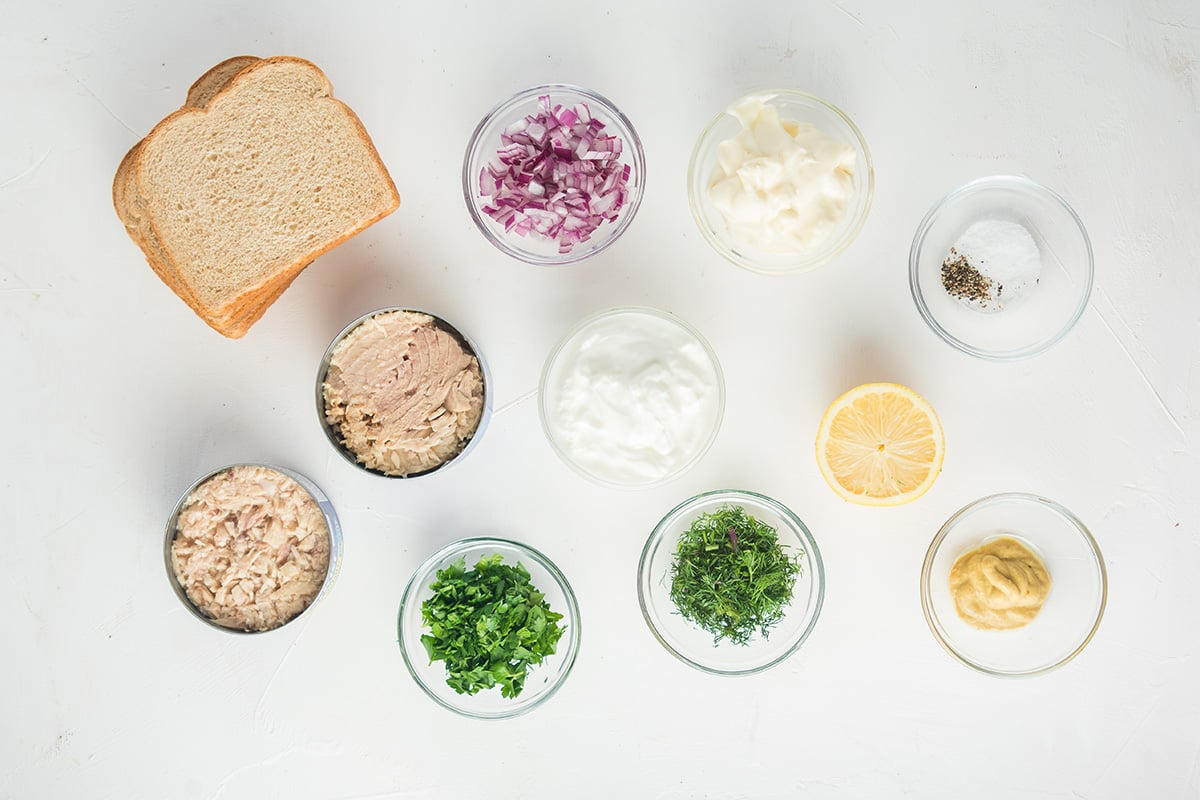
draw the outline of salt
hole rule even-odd
[[[979,311],[996,312],[1025,298],[1038,285],[1042,265],[1040,251],[1030,232],[1018,223],[997,219],[986,219],[971,224],[954,244],[942,268],[943,284],[947,292]],[[963,272],[979,274],[977,280],[963,283]],[[969,286],[971,291],[965,291],[963,286]]]

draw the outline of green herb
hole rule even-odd
[[[494,554],[480,559],[472,570],[466,570],[463,558],[438,572],[430,587],[435,594],[421,604],[422,620],[429,632],[420,638],[432,663],[440,659],[446,663],[447,684],[461,694],[473,694],[499,685],[503,698],[517,697],[523,688],[529,666],[537,665],[553,653],[566,628],[557,624],[563,615],[551,610],[543,593],[532,586],[528,570],[519,563],[514,566],[504,564],[502,555]]]
[[[711,513],[702,514],[679,539],[671,569],[670,597],[682,616],[713,635],[715,645],[725,638],[738,645],[746,645],[757,630],[765,639],[770,628],[782,619],[801,568],[799,561],[802,551],[789,557],[780,545],[775,529],[748,515],[742,507],[726,505]]]

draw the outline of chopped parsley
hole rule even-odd
[[[523,689],[529,667],[537,665],[553,653],[566,628],[558,623],[564,615],[551,610],[543,594],[531,584],[529,571],[521,564],[506,565],[500,553],[483,557],[468,571],[462,558],[437,573],[430,587],[435,594],[421,604],[422,622],[429,632],[420,637],[431,662],[445,661],[448,685],[460,694],[472,694],[499,686],[503,698],[516,698]]]

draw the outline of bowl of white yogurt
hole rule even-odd
[[[910,289],[919,314],[937,335],[952,346],[975,357],[992,360],[1020,360],[1043,352],[1066,336],[1084,312],[1093,287],[1094,269],[1091,241],[1081,220],[1064,198],[1051,189],[1023,176],[998,175],[977,179],[953,191],[936,203],[918,226],[910,251],[909,268]]]
[[[715,439],[724,414],[725,394],[723,374],[714,350],[695,328],[671,314],[652,308],[630,306],[609,309],[584,319],[571,329],[549,354],[539,384],[539,416],[550,445],[568,466],[599,484],[619,488],[644,488],[659,485],[679,476],[702,458]]]
[[[750,93],[724,107],[700,134],[689,165],[688,192],[693,216],[704,238],[719,254],[736,265],[763,274],[784,274],[805,271],[825,264],[848,247],[863,226],[873,198],[874,176],[870,152],[861,131],[843,111],[820,97],[793,90],[765,90]]]

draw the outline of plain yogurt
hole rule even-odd
[[[630,486],[654,484],[673,476],[700,456],[712,441],[722,416],[723,382],[718,364],[704,341],[687,327],[660,311],[631,308],[608,311],[580,324],[553,356],[542,385],[541,412],[550,439],[567,461],[600,482]]]

